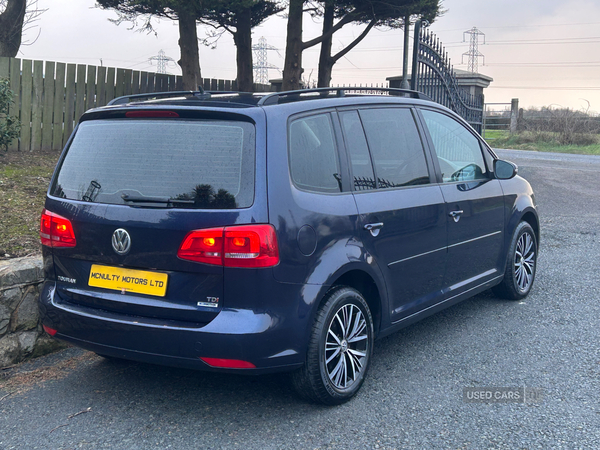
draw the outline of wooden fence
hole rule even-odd
[[[63,148],[80,116],[88,109],[105,105],[114,98],[125,95],[182,90],[182,76],[162,74],[118,68],[53,62],[0,57],[0,78],[9,79],[14,95],[14,102],[9,111],[10,116],[18,116],[22,124],[20,137],[9,145],[9,150],[34,151],[59,150]],[[236,81],[209,79],[205,78],[201,81],[205,90],[220,91],[237,91]],[[271,86],[256,85],[256,91],[269,91]]]

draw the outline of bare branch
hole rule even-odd
[[[370,31],[375,25],[377,21],[376,19],[373,19],[363,31],[353,42],[348,45],[342,50],[332,57],[333,61],[336,62],[343,57],[349,52],[365,38]]]
[[[222,27],[220,27],[206,23],[216,29],[206,31],[207,37],[199,40],[202,44],[212,49],[215,49],[219,40],[228,30]]]
[[[70,415],[66,418],[69,420],[79,415],[87,413],[92,411],[92,409],[93,408],[89,407],[86,409]],[[57,426],[50,431],[49,434],[60,428],[68,426],[68,423],[66,423]]]
[[[326,33],[318,37],[304,43],[303,41],[302,48],[304,50],[320,43],[336,32],[340,29],[345,25],[352,22],[355,18],[352,13],[348,13],[341,19]]]
[[[28,0],[26,5],[26,9],[25,16],[21,30],[15,30],[15,32],[21,32],[23,36],[27,31],[28,31],[39,26],[35,23],[39,21],[39,17],[49,9],[40,9],[38,6],[38,0]],[[21,46],[27,46],[31,45],[35,43],[39,37],[41,31],[39,31],[37,36],[33,41],[29,40],[21,40]],[[0,0],[0,12],[3,12],[6,8],[9,0]]]
[[[63,427],[65,427],[69,424],[62,424],[60,425],[59,425],[51,430],[49,433],[50,434],[56,430]]]
[[[68,416],[68,419],[71,419],[79,415],[87,413],[92,411],[92,409],[93,408],[89,407],[87,409],[80,411],[76,413],[72,414]]]

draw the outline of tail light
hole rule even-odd
[[[195,230],[187,235],[180,247],[178,253],[179,258],[208,264],[221,265],[223,260],[223,228],[211,228],[213,229]]]
[[[40,237],[42,245],[55,248],[58,247],[76,247],[76,241],[72,225],[70,220],[44,209],[41,216],[40,231]]]
[[[241,226],[225,228],[224,243],[224,265],[227,267],[269,267],[277,265],[279,261],[279,256],[275,230],[271,225],[250,225],[246,226]]]
[[[195,230],[187,234],[178,251],[178,257],[187,260],[228,267],[260,268],[276,266],[279,262],[279,255],[275,229],[270,225],[263,224],[259,225],[246,225],[229,227]]]

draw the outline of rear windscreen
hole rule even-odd
[[[245,208],[252,205],[254,196],[255,136],[254,125],[246,122],[227,121],[110,119],[89,121],[81,123],[68,150],[51,191],[51,195],[63,198],[97,203],[124,204],[135,206],[215,209]]]

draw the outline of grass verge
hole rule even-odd
[[[45,196],[53,170],[59,157],[59,153],[19,152],[0,152],[0,259],[24,256],[40,253],[39,234],[39,221],[41,212],[43,208]]]
[[[600,138],[595,135],[585,135],[586,141],[590,143],[586,145],[567,145],[561,144],[556,140],[557,136],[552,133],[544,133],[522,132],[517,134],[511,135],[506,131],[496,130],[490,130],[485,132],[485,139],[490,146],[494,148],[499,148],[523,150],[529,150],[543,152],[596,155],[600,155]]]

